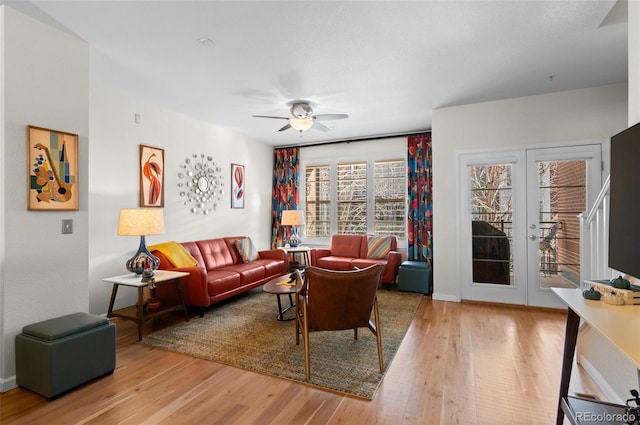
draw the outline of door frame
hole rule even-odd
[[[586,160],[586,193],[585,212],[590,210],[592,205],[600,190],[602,183],[602,152],[603,148],[602,144],[584,144],[577,146],[542,147],[527,150],[527,194],[532,197],[527,204],[527,235],[531,233],[530,227],[538,213],[537,203],[538,187],[537,176],[537,167],[530,166],[539,162],[550,161],[577,160]],[[540,242],[538,238],[532,239],[529,236],[526,240],[528,245],[527,305],[558,308],[563,308],[564,303],[548,288],[541,288],[539,278],[539,268],[540,260],[538,247]],[[594,164],[597,164],[597,169],[593,172]],[[567,150],[562,152],[563,148]]]
[[[474,153],[459,154],[459,175],[458,179],[459,195],[458,199],[460,216],[459,227],[459,245],[460,259],[462,266],[460,272],[460,287],[461,299],[490,302],[524,305],[526,301],[527,289],[523,282],[526,282],[526,261],[521,261],[525,258],[526,246],[526,238],[514,231],[511,246],[513,260],[514,258],[512,285],[504,285],[473,282],[472,264],[471,225],[469,166],[480,165],[513,164],[512,185],[515,189],[517,184],[524,185],[526,181],[525,167],[514,167],[518,163],[524,163],[526,159],[525,150],[521,149],[513,150],[489,151]],[[515,230],[526,223],[524,212],[526,208],[526,197],[514,190],[512,197],[513,212],[512,225]]]
[[[470,300],[487,302],[529,305],[529,267],[527,220],[527,205],[526,192],[514,190],[512,202],[514,207],[512,248],[514,261],[513,266],[514,271],[512,286],[476,283],[472,282],[472,251],[470,241],[471,230],[469,193],[470,191],[468,165],[485,165],[520,162],[523,166],[513,168],[513,188],[518,184],[527,189],[527,152],[534,150],[569,148],[592,145],[599,145],[601,154],[599,181],[602,181],[603,160],[606,156],[607,141],[590,139],[582,141],[553,144],[518,146],[510,148],[503,148],[461,151],[456,152],[457,184],[457,212],[458,226],[457,243],[460,256],[459,291],[461,300]],[[590,209],[593,199],[587,194],[587,211]],[[549,307],[563,307],[558,303],[551,301]],[[595,190],[596,194],[600,188],[598,185]]]

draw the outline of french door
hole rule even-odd
[[[601,144],[464,154],[459,155],[460,209],[461,294],[463,299],[549,307],[563,307],[561,303],[549,289],[554,286],[567,287],[579,286],[580,254],[579,250],[580,242],[578,215],[586,210],[600,189],[601,171]]]

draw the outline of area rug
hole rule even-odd
[[[202,318],[195,318],[188,322],[180,323],[153,333],[145,337],[142,343],[155,347],[225,364],[244,369],[309,384],[323,389],[372,400],[385,374],[379,371],[375,336],[365,328],[358,330],[358,340],[353,340],[353,330],[310,333],[311,371],[310,383],[305,382],[304,351],[302,339],[299,346],[295,344],[295,321],[276,321],[277,308],[276,295],[265,293],[259,288],[210,309]],[[421,294],[381,290],[378,294],[381,322],[385,373],[388,368],[413,318],[422,298]],[[283,295],[282,301],[288,304],[288,299]],[[293,317],[293,309],[285,314]]]

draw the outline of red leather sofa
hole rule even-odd
[[[395,236],[389,236],[390,240],[390,249],[384,258],[370,258],[369,245],[369,241],[372,236],[368,235],[337,234],[332,236],[329,249],[315,248],[310,250],[310,257],[311,265],[322,268],[333,270],[352,270],[355,268],[365,268],[374,264],[380,264],[384,266],[382,279],[382,283],[389,284],[394,284],[396,279],[399,267],[402,261],[401,254],[397,251],[397,241]]]
[[[244,235],[179,243],[197,260],[198,265],[190,267],[175,267],[167,257],[157,250],[151,252],[160,259],[159,269],[190,272],[189,276],[181,278],[181,286],[186,305],[201,308],[201,317],[204,313],[204,309],[217,302],[250,290],[267,282],[272,278],[286,274],[288,266],[286,252],[278,249],[258,251],[259,258],[253,261],[245,263],[235,245],[235,240],[244,239]],[[162,303],[166,300],[177,301],[178,295],[174,285],[158,285],[156,295]]]

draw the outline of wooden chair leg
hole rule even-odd
[[[379,360],[380,372],[384,372],[384,364],[382,346],[382,341],[380,324],[378,304],[376,299],[374,302],[374,314],[375,326],[376,330],[375,333],[377,341],[378,353]]]
[[[300,324],[301,317],[300,317],[298,305],[296,305],[295,315],[296,325],[296,345],[299,345],[300,333],[301,329]],[[297,303],[301,302],[297,299]]]
[[[305,322],[305,326],[303,328],[303,335],[305,354],[305,367],[306,381],[308,382],[310,379],[310,357],[309,336],[309,332]]]

